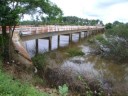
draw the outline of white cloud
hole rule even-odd
[[[61,8],[64,13],[65,16],[76,16],[84,18],[93,19],[98,19],[103,20],[104,23],[112,22],[116,20],[123,22],[128,22],[128,18],[127,20],[128,14],[127,10],[128,8],[128,0],[50,0],[55,3]]]

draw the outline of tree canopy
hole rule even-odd
[[[85,19],[74,16],[66,16],[60,17],[63,15],[59,14],[57,18],[57,16],[55,17],[52,16],[48,17],[42,17],[42,22],[40,21],[38,21],[38,23],[43,25],[44,24],[52,24],[67,25],[89,25],[87,26],[92,25],[92,26],[99,25],[103,25],[103,22],[102,21],[97,19],[98,20],[93,20]],[[22,21],[21,24],[26,25],[28,24],[33,25],[34,23],[34,21]]]
[[[17,26],[21,18],[24,14],[31,14],[36,15],[34,14],[38,12],[42,17],[42,13],[43,14],[47,15],[48,18],[57,18],[61,17],[62,13],[63,14],[60,8],[56,5],[48,0],[0,0],[0,25],[2,29],[2,36],[0,36],[1,37],[2,37],[0,41],[2,41],[2,44],[1,43],[0,45],[2,45],[2,50],[4,54],[6,53],[7,55],[4,55],[5,58],[9,57],[9,48],[11,43],[11,39],[13,35],[13,34],[16,24]],[[9,29],[9,35],[7,35],[7,26],[10,26],[8,27]]]

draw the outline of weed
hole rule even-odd
[[[61,96],[67,96],[68,92],[68,88],[66,84],[62,85],[64,86],[59,86],[59,92]]]

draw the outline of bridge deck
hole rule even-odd
[[[105,27],[93,26],[55,26],[51,25],[53,26],[48,26],[34,27],[21,27],[20,31],[21,33],[21,37],[23,41],[29,40],[42,38],[49,37],[57,35],[70,34],[76,33],[79,32],[93,31],[94,29],[94,31],[103,29]]]

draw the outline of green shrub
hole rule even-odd
[[[33,56],[32,60],[34,64],[38,69],[42,69],[46,67],[46,58],[47,60],[46,55],[45,53],[43,54],[37,54],[34,58]]]
[[[76,48],[70,48],[67,50],[67,54],[68,53],[70,57],[79,56],[83,56],[84,55],[84,51],[83,53],[80,49]]]
[[[64,86],[59,86],[59,92],[61,96],[67,96],[68,92],[68,88],[66,84],[62,85]]]
[[[29,84],[23,84],[15,80],[14,80],[10,77],[6,75],[1,71],[0,72],[0,96],[49,96],[45,93],[42,93],[38,91],[33,87],[28,85]]]
[[[111,58],[111,57],[116,59],[118,61],[126,61],[128,57],[128,25],[126,24],[121,24],[117,25],[113,25],[113,27],[109,29],[108,28],[105,34],[105,36],[98,36],[97,35],[96,40],[98,40],[103,47],[109,49],[109,51],[102,51],[106,54],[104,55],[107,56]]]

